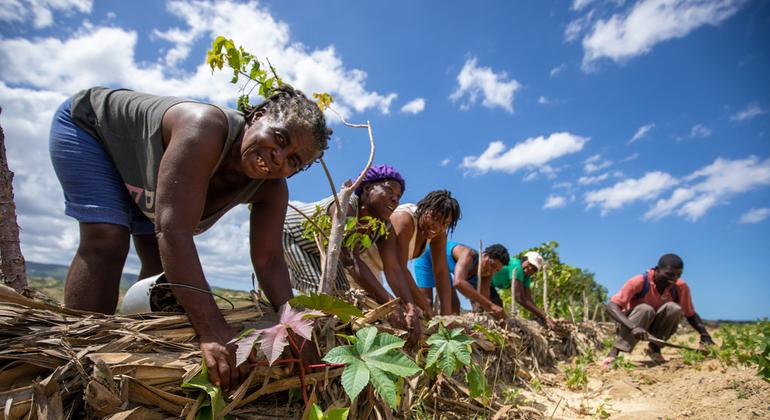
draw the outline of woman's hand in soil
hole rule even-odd
[[[406,304],[406,321],[408,334],[407,343],[407,347],[411,349],[416,348],[422,337],[422,326],[420,314],[416,307],[412,304]]]
[[[200,343],[200,349],[208,371],[209,378],[213,384],[219,386],[224,390],[228,390],[237,386],[248,377],[250,367],[250,363],[243,363],[239,366],[236,366],[236,345],[232,343],[227,344],[235,335],[234,331],[228,326],[227,328],[210,335],[203,335],[199,337]],[[253,351],[249,358],[251,362],[255,362],[256,358]]]

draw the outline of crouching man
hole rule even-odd
[[[619,325],[617,338],[612,349],[602,363],[605,367],[611,364],[620,351],[631,352],[638,341],[647,339],[651,335],[662,340],[667,340],[675,333],[682,316],[686,317],[690,325],[699,333],[702,345],[714,345],[713,341],[700,318],[694,309],[689,286],[680,277],[683,271],[683,260],[675,254],[665,254],[659,260],[657,266],[628,280],[618,293],[614,295],[606,306],[609,314]],[[665,362],[659,346],[648,342],[648,353],[653,362],[660,363]]]

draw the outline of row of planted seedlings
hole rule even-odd
[[[493,390],[498,383],[505,390],[513,379],[510,367],[499,366],[504,358],[508,366],[516,364],[513,347],[509,346],[503,331],[494,331],[475,321],[472,327],[447,328],[442,322],[453,322],[449,319],[437,319],[428,326],[433,332],[421,347],[404,351],[405,341],[400,338],[385,324],[375,327],[371,323],[383,318],[398,305],[398,301],[393,301],[364,315],[358,308],[338,298],[322,294],[299,295],[280,308],[277,319],[267,315],[246,330],[236,339],[238,364],[250,363],[254,369],[248,380],[226,400],[221,390],[210,382],[203,361],[200,369],[190,372],[181,388],[198,388],[202,391],[194,406],[184,411],[187,418],[221,418],[239,407],[246,406],[267,393],[269,374],[261,385],[256,383],[257,377],[265,372],[262,368],[287,367],[293,372],[296,386],[290,394],[301,396],[304,406],[303,418],[318,419],[371,418],[376,415],[382,418],[403,417],[405,413],[426,414],[441,411],[447,417],[460,417],[469,414],[492,415],[503,407],[493,399]],[[321,364],[308,360],[306,346],[311,346],[322,358]],[[248,359],[253,350],[258,355],[257,362]],[[529,376],[522,367],[521,376]],[[339,394],[338,377],[343,395]]]

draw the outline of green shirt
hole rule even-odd
[[[525,276],[519,259],[515,258],[511,258],[508,265],[504,267],[496,273],[494,275],[491,282],[494,287],[500,289],[506,289],[510,288],[511,282],[511,272],[515,272],[516,281],[522,283],[525,288],[530,289],[531,287],[532,280],[530,276]]]

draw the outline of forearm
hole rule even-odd
[[[261,290],[263,291],[275,310],[277,310],[285,303],[293,297],[289,276],[288,269],[282,254],[263,254],[256,256],[252,254],[252,263],[259,282]]]
[[[611,318],[626,328],[631,330],[636,327],[627,316],[623,312],[617,304],[613,302],[607,302],[606,307],[607,311]]]
[[[354,261],[352,266],[348,268],[348,272],[364,290],[364,291],[378,303],[383,304],[393,299],[380,282],[376,279],[374,275],[359,255],[353,255]],[[390,276],[388,282],[392,290],[400,297],[404,294],[403,287],[406,287],[402,284],[394,284]]]
[[[535,304],[531,297],[528,298],[523,296],[521,297],[517,296],[517,302],[523,307],[535,315],[539,318],[544,319],[546,318],[546,314]]]
[[[455,288],[467,298],[472,302],[474,302],[482,306],[486,311],[491,311],[494,304],[491,300],[480,293],[465,279],[457,279],[456,277],[454,284]]]
[[[171,231],[166,231],[158,234],[158,245],[167,281],[171,284],[179,284],[202,290],[211,290],[204,276],[191,233],[175,233]],[[172,287],[172,291],[179,302],[183,306],[194,329],[199,336],[215,335],[227,323],[211,295],[206,293],[184,287]]]
[[[705,325],[702,320],[696,312],[693,316],[686,318],[688,322],[692,327],[694,329],[702,336],[710,336],[708,332],[705,327]]]
[[[445,267],[443,270],[434,270],[434,277],[436,280],[435,284],[437,291],[437,295],[440,303],[441,315],[452,315],[452,296],[451,283],[448,271]]]

